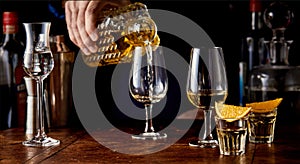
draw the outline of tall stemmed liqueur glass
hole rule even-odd
[[[168,79],[164,61],[163,51],[162,47],[154,47],[148,46],[146,47],[136,47],[133,51],[133,58],[129,81],[129,91],[133,98],[139,102],[144,103],[145,110],[146,114],[146,119],[145,117],[146,122],[144,132],[140,134],[136,135],[132,135],[132,139],[152,139],[154,140],[166,138],[167,134],[163,133],[159,133],[155,131],[152,123],[152,110],[153,104],[158,102],[165,97],[168,87]]]
[[[228,89],[227,85],[227,81],[223,51],[221,47],[206,48],[192,48],[191,52],[190,61],[186,90],[189,101],[196,107],[204,112],[204,129],[201,129],[200,135],[198,140],[192,141],[188,144],[191,146],[202,147],[202,148],[209,147],[213,148],[218,146],[218,141],[213,138],[212,131],[212,125],[215,125],[214,119],[211,119],[213,113],[215,102],[220,102],[224,103],[227,96]]]
[[[50,73],[53,69],[54,65],[53,55],[50,49],[49,38],[50,27],[51,23],[49,22],[36,22],[32,23],[23,23],[25,28],[26,36],[26,46],[24,56],[23,67],[25,71],[32,79],[36,80],[37,84],[37,95],[38,103],[37,101],[38,119],[38,125],[37,134],[31,139],[23,142],[23,145],[28,146],[51,146],[60,144],[60,141],[47,136],[45,132],[44,125],[43,91],[44,91],[43,86],[43,81]]]

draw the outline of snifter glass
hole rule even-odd
[[[190,102],[196,107],[204,112],[204,129],[200,131],[200,136],[198,140],[192,141],[188,144],[191,146],[202,147],[202,148],[209,147],[213,148],[218,146],[218,141],[213,138],[212,132],[212,128],[214,128],[215,122],[212,118],[215,102],[224,102],[227,96],[228,89],[227,88],[227,80],[225,67],[225,63],[223,55],[223,51],[221,47],[213,47],[211,48],[203,47],[201,48],[192,48],[191,52],[189,69],[186,90],[187,96]]]
[[[152,110],[153,104],[158,102],[163,99],[166,95],[168,88],[168,79],[164,61],[163,49],[161,46],[157,47],[148,46],[144,47],[136,47],[133,51],[133,58],[132,65],[130,73],[129,82],[129,89],[130,93],[135,100],[144,104],[146,120],[144,132],[140,134],[134,135],[131,137],[134,139],[151,139],[155,140],[159,139],[163,139],[167,137],[167,134],[163,133],[156,132],[153,126],[152,119]]]
[[[43,98],[44,92],[43,85],[43,81],[52,71],[54,66],[54,62],[52,53],[50,49],[49,38],[50,27],[51,23],[49,22],[36,22],[32,23],[23,23],[26,33],[26,46],[24,56],[23,67],[25,71],[32,79],[36,80],[37,84],[37,97],[38,101],[37,103],[38,125],[37,134],[31,139],[23,142],[23,145],[28,146],[51,146],[60,144],[60,141],[52,138],[48,137],[45,132],[44,121],[44,109]]]

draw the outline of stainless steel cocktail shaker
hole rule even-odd
[[[49,93],[50,115],[51,119],[50,126],[53,127],[62,127],[67,126],[71,114],[71,110],[73,110],[73,105],[71,87],[72,82],[71,82],[73,66],[75,57],[75,52],[70,50],[65,43],[64,35],[57,35],[55,36],[51,36],[50,39],[51,50],[54,58],[54,68],[52,72],[49,76],[49,80],[47,85]]]

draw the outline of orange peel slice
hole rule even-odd
[[[250,107],[252,108],[251,111],[255,113],[265,113],[274,111],[279,105],[282,102],[283,98],[276,98],[276,99],[264,101],[258,102],[248,103],[247,102],[246,107]]]
[[[250,112],[251,108],[252,107],[245,107],[232,105],[220,103],[216,103],[215,106],[217,116],[230,122],[240,119],[244,117]]]

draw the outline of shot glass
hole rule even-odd
[[[274,139],[274,135],[275,125],[277,113],[277,108],[273,110],[268,112],[259,112],[251,111],[249,115],[248,127],[249,135],[249,142],[254,143],[272,143]]]
[[[215,116],[216,125],[217,133],[219,144],[220,154],[225,155],[241,155],[245,153],[246,140],[247,132],[247,124],[248,116],[238,119],[223,119],[217,116]]]

